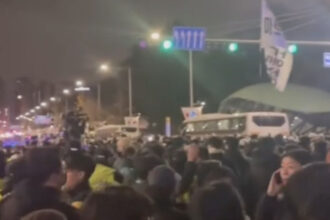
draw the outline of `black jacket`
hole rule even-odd
[[[88,182],[83,182],[85,183],[80,184],[74,189],[67,192],[69,198],[68,199],[68,203],[71,204],[77,202],[84,202],[84,201],[91,192],[91,189]]]
[[[79,220],[79,216],[73,208],[65,203],[60,201],[60,194],[61,192],[56,189],[48,187],[39,186],[28,181],[24,181],[15,187],[13,193],[3,200],[0,205],[0,220],[20,220],[20,218],[34,211],[42,209],[53,209],[57,210],[65,215],[70,220]]]
[[[181,209],[180,205],[170,201],[170,199],[165,199],[161,201],[154,200],[155,204],[154,205],[154,219],[157,220],[189,220],[188,214],[183,210]]]
[[[288,207],[284,198],[273,197],[266,195],[264,195],[261,199],[259,203],[257,211],[255,220],[290,220],[294,219],[293,217],[288,210]]]
[[[181,195],[187,192],[189,192],[191,186],[193,182],[194,178],[197,168],[197,163],[193,162],[188,162],[185,164],[185,168],[183,173],[181,182],[179,187],[178,194],[179,195]]]

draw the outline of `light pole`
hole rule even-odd
[[[189,92],[190,96],[189,94],[190,100],[190,107],[193,107],[194,101],[194,91],[193,74],[193,53],[190,49],[189,52],[189,81]]]
[[[62,92],[65,97],[64,99],[65,101],[65,113],[68,113],[69,106],[68,105],[68,97],[71,93],[72,92],[68,89],[64,89]]]
[[[128,67],[128,94],[129,92],[128,96],[129,110],[129,116],[132,116],[133,114],[133,104],[132,89],[132,72],[131,67]]]
[[[123,68],[120,67],[115,69],[125,69],[127,68],[128,80],[128,100],[129,116],[132,116],[133,114],[133,103],[132,84],[132,71],[131,67],[125,67]],[[98,83],[97,88],[97,103],[99,116],[102,108],[102,100],[101,102],[102,94],[102,90],[101,83]],[[102,64],[99,68],[101,72],[105,73],[106,72],[113,68],[111,68],[106,64]]]
[[[102,86],[100,81],[97,85],[97,110],[99,117],[101,116],[102,104]],[[99,68],[100,72],[105,73],[109,71],[109,67],[108,64],[101,64]]]

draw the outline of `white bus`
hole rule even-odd
[[[103,139],[104,138],[115,137],[119,137],[123,135],[130,138],[139,138],[141,135],[140,129],[139,128],[135,126],[119,125],[107,125],[96,129],[95,134],[96,137],[99,138]]]
[[[256,135],[260,137],[265,136],[271,136],[273,137],[280,134],[284,136],[289,136],[290,132],[289,121],[287,115],[283,113],[269,112],[252,112],[248,113],[226,114],[217,113],[213,114],[206,114],[193,118],[185,120],[183,124],[184,125],[183,132],[186,135],[194,137],[217,136],[242,136],[246,137]]]

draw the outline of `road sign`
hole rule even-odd
[[[200,51],[204,50],[205,46],[206,30],[205,28],[195,27],[174,27],[173,30],[173,34],[174,48],[180,50]]]
[[[325,52],[323,55],[323,63],[325,68],[330,68],[330,53],[329,52]]]

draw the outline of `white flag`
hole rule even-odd
[[[267,73],[271,79],[277,90],[284,91],[286,87],[292,69],[293,61],[293,55],[288,52],[286,40],[283,32],[279,26],[274,15],[267,5],[266,0],[262,0],[262,15],[261,38],[261,48],[264,49]]]

